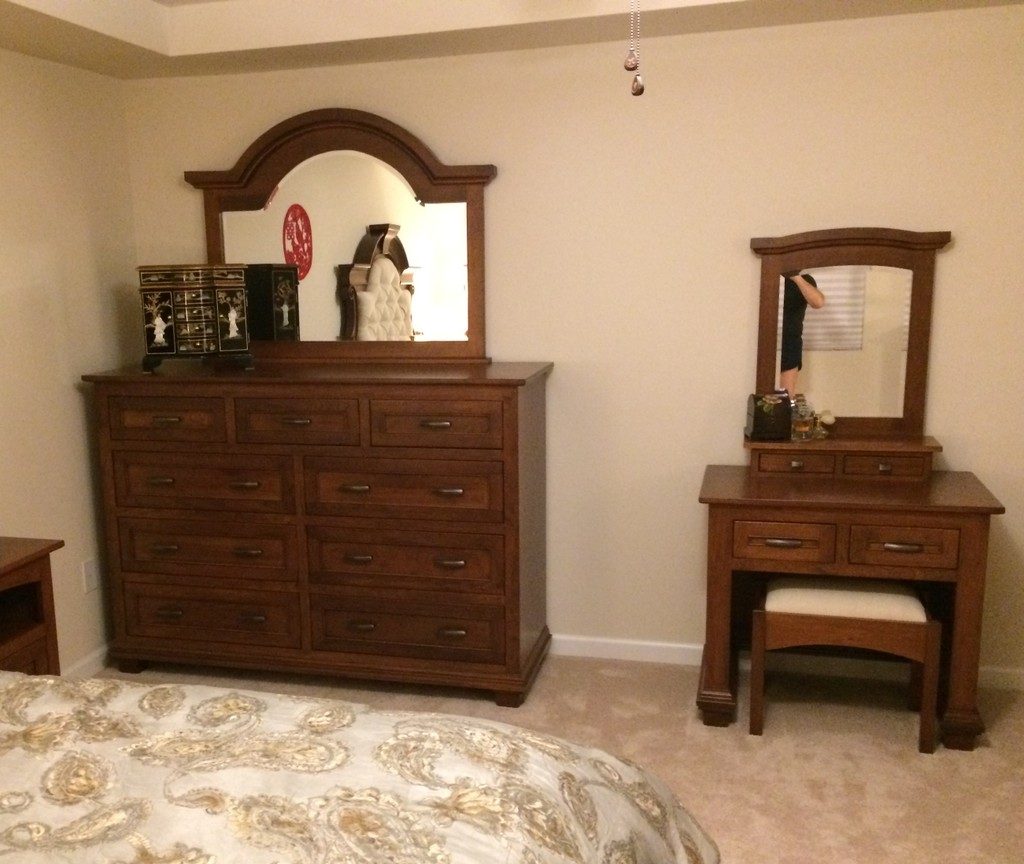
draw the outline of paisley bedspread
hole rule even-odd
[[[149,685],[117,680],[76,680],[0,672],[0,864],[356,864],[712,864],[718,860],[717,848],[660,781],[637,766],[592,749],[501,723],[441,714],[380,711],[348,702],[188,685]]]

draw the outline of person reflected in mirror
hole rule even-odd
[[[825,297],[817,287],[816,280],[809,274],[795,273],[784,275],[783,312],[779,388],[788,391],[791,400],[797,396],[797,379],[802,366],[803,336],[804,319],[807,308],[819,309],[825,305]]]

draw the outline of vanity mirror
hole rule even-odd
[[[782,301],[785,277],[796,273],[811,274],[825,298],[824,309],[806,312],[803,364],[798,387],[818,409],[827,409],[837,416],[837,433],[845,438],[915,438],[923,434],[935,253],[950,241],[950,232],[917,232],[878,228],[853,228],[816,231],[779,237],[751,239],[751,248],[762,258],[756,386],[756,393],[769,393],[778,386]]]
[[[484,224],[483,187],[497,174],[494,165],[447,166],[439,161],[424,143],[404,129],[379,116],[355,110],[323,109],[298,115],[271,128],[250,145],[232,168],[224,171],[187,171],[184,179],[203,192],[208,260],[212,263],[271,263],[283,261],[282,216],[294,203],[307,209],[313,236],[312,266],[299,287],[304,342],[254,342],[251,349],[257,358],[325,360],[485,361],[484,290]],[[352,263],[352,252],[369,224],[399,224],[416,284],[413,312],[414,339],[409,341],[343,341],[338,338],[344,326],[336,292],[338,268]]]

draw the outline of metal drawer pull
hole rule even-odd
[[[881,462],[877,466],[878,473],[884,474],[888,474],[892,473],[893,468],[891,463]]]
[[[435,565],[444,569],[462,569],[466,567],[467,563],[464,559],[447,559],[439,558],[434,561]]]
[[[159,554],[164,554],[175,553],[179,551],[180,547],[178,544],[153,544],[149,547],[151,552]]]
[[[280,422],[284,425],[293,426],[309,426],[312,422],[311,418],[293,417],[287,417],[285,418],[281,418]]]
[[[171,607],[167,607],[156,610],[155,614],[159,618],[170,620],[177,620],[183,618],[185,613],[181,608]]]
[[[765,538],[765,545],[769,547],[791,549],[802,547],[803,541],[799,539],[785,538]]]
[[[231,489],[248,490],[260,488],[260,482],[255,480],[247,480],[245,481],[235,481],[228,484]]]
[[[348,624],[349,629],[358,632],[363,632],[367,633],[372,632],[376,629],[376,624],[369,621],[353,621]]]
[[[165,426],[180,424],[183,420],[182,416],[165,415],[153,417],[153,424],[159,426]]]
[[[423,420],[420,424],[421,428],[440,430],[438,429],[451,429],[452,425],[452,421],[448,420]]]
[[[924,550],[923,544],[907,543],[885,542],[882,547],[886,551],[907,554],[921,554]]]
[[[368,554],[345,554],[344,559],[347,563],[360,564],[368,564],[373,562],[373,556]]]
[[[465,638],[468,634],[465,629],[457,628],[441,628],[437,631],[439,636],[447,638]]]
[[[171,486],[175,482],[173,477],[161,476],[152,476],[147,479],[148,484],[152,486]]]
[[[263,624],[267,622],[267,618],[265,614],[253,613],[251,614],[244,614],[239,616],[240,623]]]
[[[435,489],[436,494],[445,497],[460,497],[464,495],[465,490],[461,487],[443,487]]]
[[[345,484],[341,486],[341,490],[345,492],[362,494],[369,493],[371,488],[369,484]]]
[[[255,547],[236,547],[233,551],[237,557],[252,558],[257,558],[262,556],[265,552],[261,548]]]
[[[800,460],[791,460],[790,465],[790,469],[794,471],[801,471],[804,467],[804,462]]]

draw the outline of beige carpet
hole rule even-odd
[[[1024,692],[982,691],[979,705],[989,728],[973,753],[939,749],[930,756],[916,751],[917,715],[906,710],[903,686],[890,682],[825,679],[780,672],[770,679],[764,738],[747,735],[746,680],[742,681],[739,721],[728,728],[703,727],[694,704],[698,670],[689,667],[551,656],[524,706],[502,709],[478,694],[423,688],[373,685],[266,674],[230,674],[158,666],[132,677],[108,669],[103,675],[147,681],[183,681],[339,698],[398,709],[439,711],[491,718],[558,735],[635,760],[660,774],[716,840],[728,864],[867,864],[927,862],[943,864],[1022,864],[1024,855]]]

